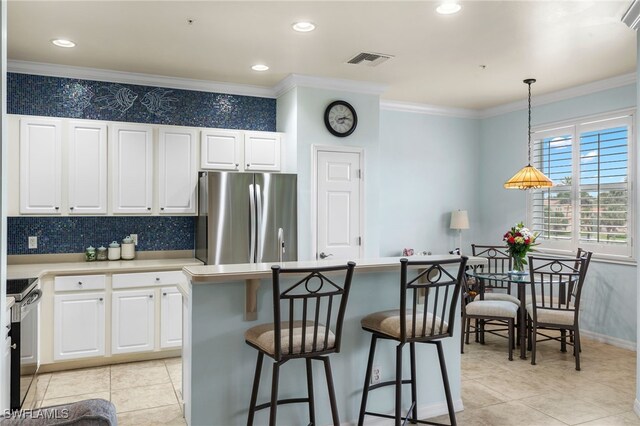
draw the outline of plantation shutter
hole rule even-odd
[[[573,166],[573,147],[574,135],[573,126],[549,131],[535,133],[534,147],[532,154],[533,165],[541,171],[554,182],[554,187],[532,190],[531,195],[531,227],[533,231],[539,233],[539,242],[544,242],[545,247],[570,250],[573,236],[574,203],[572,198]]]
[[[578,220],[579,233],[578,238],[580,246],[592,246],[598,251],[605,251],[612,254],[628,254],[631,243],[630,222],[631,189],[629,183],[629,157],[630,153],[629,144],[631,121],[629,116],[579,125],[580,138],[579,159],[579,198],[580,214]]]

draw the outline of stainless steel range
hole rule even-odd
[[[11,334],[12,344],[11,369],[10,404],[12,410],[20,410],[38,369],[38,326],[39,308],[38,304],[42,294],[36,278],[27,279],[7,280],[7,295],[15,298],[15,303],[11,310]]]

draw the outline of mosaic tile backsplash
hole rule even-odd
[[[8,113],[41,116],[89,119],[142,123],[268,131],[276,131],[276,99],[134,85],[13,73],[7,73]]]
[[[133,233],[138,234],[138,244],[135,249],[139,251],[160,250],[193,250],[195,245],[195,228],[196,216],[164,216],[142,217],[102,216],[104,217],[8,217],[8,255],[31,254],[81,253],[90,245],[97,248],[102,245],[106,247],[113,240],[120,242],[125,236]],[[38,249],[28,249],[28,236],[38,236]]]

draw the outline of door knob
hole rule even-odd
[[[323,252],[322,251],[319,255],[320,258],[322,259],[329,258],[327,257],[332,256],[332,254],[326,254]]]

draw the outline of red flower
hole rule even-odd
[[[515,242],[515,238],[512,236],[510,236],[507,241],[509,242],[507,243],[514,244]]]
[[[531,244],[530,243],[530,239],[528,238],[524,240],[524,243],[527,245]]]
[[[521,237],[523,235],[519,232],[517,232],[516,235],[517,237]]]

